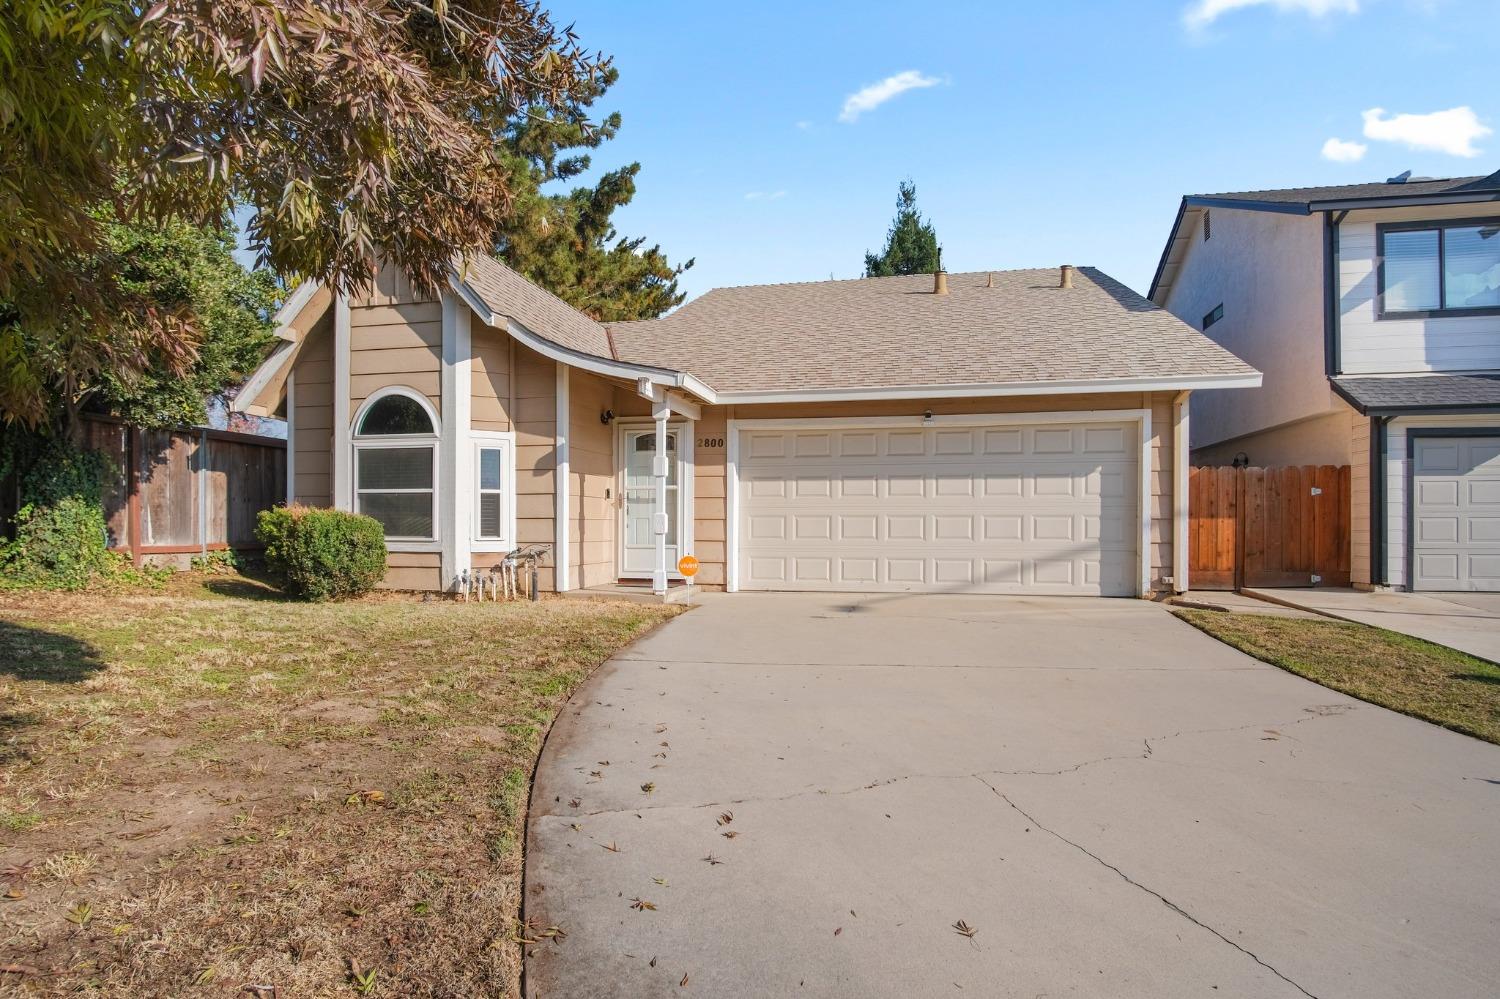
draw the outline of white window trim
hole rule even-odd
[[[693,451],[696,422],[689,419],[670,419],[667,424],[668,431],[678,433],[678,451],[679,557],[693,553],[694,539],[694,493],[695,465]],[[625,449],[626,431],[641,431],[654,429],[655,421],[648,417],[636,418],[615,419],[615,449],[616,457],[615,494],[618,498],[615,515],[617,578],[650,579],[650,573],[627,574],[625,570],[625,464],[628,458]],[[675,563],[667,567],[669,580],[684,580]]]
[[[473,509],[470,550],[476,553],[508,553],[516,548],[516,489],[515,436],[513,431],[475,431],[470,432],[470,446],[473,457],[472,468],[473,491],[471,505]],[[502,475],[501,495],[502,499],[501,520],[505,536],[499,539],[481,538],[480,531],[479,477],[481,463],[479,454],[481,449],[498,449],[502,451],[501,467]]]
[[[442,488],[441,473],[441,424],[436,411],[426,396],[404,386],[387,386],[376,391],[363,401],[349,425],[349,491],[350,509],[360,513],[360,492],[357,482],[359,452],[363,450],[387,449],[402,447],[430,447],[432,451],[432,519],[434,535],[428,538],[404,537],[386,537],[386,545],[388,552],[425,552],[440,551],[440,497]],[[433,434],[359,436],[358,430],[370,408],[384,398],[400,395],[414,400],[424,409],[434,429]],[[369,490],[375,492],[428,492],[414,490]]]

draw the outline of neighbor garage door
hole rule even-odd
[[[1137,591],[1138,426],[1133,423],[999,426],[748,428],[739,431],[739,583],[745,589],[1134,595]]]
[[[1500,436],[1495,437],[1413,438],[1413,477],[1414,527],[1413,542],[1414,588],[1428,590],[1475,590],[1500,591]]]

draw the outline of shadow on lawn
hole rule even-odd
[[[18,680],[57,683],[76,683],[84,681],[105,668],[106,664],[94,646],[74,637],[6,621],[0,621],[0,675],[7,675]]]

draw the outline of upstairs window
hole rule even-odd
[[[1203,316],[1201,328],[1205,331],[1223,318],[1224,314],[1224,305],[1221,303],[1216,306],[1208,313]]]
[[[355,511],[371,516],[382,524],[387,540],[430,541],[436,538],[436,473],[438,433],[434,415],[426,401],[406,389],[392,389],[369,401],[357,421],[353,442]]]
[[[1379,310],[1382,316],[1419,316],[1500,312],[1500,219],[1490,220],[1467,220],[1446,224],[1403,224],[1378,226],[1379,286]]]

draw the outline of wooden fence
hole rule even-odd
[[[1191,470],[1189,497],[1189,586],[1195,590],[1225,590],[1249,587],[1349,586],[1350,582],[1350,467],[1326,465],[1270,468],[1199,467]]]
[[[286,442],[280,439],[213,430],[141,430],[109,418],[89,417],[86,423],[87,444],[110,458],[116,473],[104,497],[110,547],[130,553],[137,565],[149,556],[184,556],[228,549],[252,549],[258,547],[254,534],[256,514],[286,500]]]

